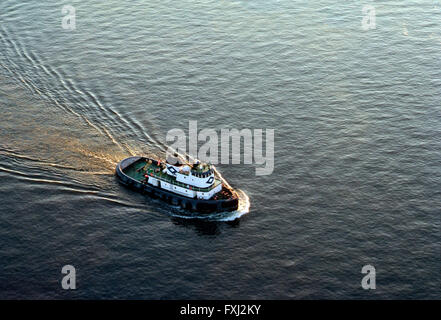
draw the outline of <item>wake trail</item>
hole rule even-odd
[[[59,101],[50,90],[40,90],[38,86],[27,76],[27,72],[13,61],[5,54],[4,56],[9,65],[13,66],[15,70],[13,70],[3,64],[0,65],[12,75],[20,80],[20,81],[28,90],[49,101],[65,112],[70,113],[83,120],[88,125],[102,135],[105,136],[122,151],[127,152],[131,155],[135,155],[134,151],[126,145],[125,147],[116,139],[104,125],[96,125],[84,115],[77,112],[71,108],[59,102]],[[0,30],[0,38],[5,45],[14,51],[17,56],[24,60],[35,69],[41,70],[49,77],[55,77],[59,83],[65,83],[60,74],[54,70],[47,68],[41,60],[36,54],[28,52],[22,44],[21,46],[19,40],[13,41],[8,38],[8,33],[3,26]],[[79,90],[75,90],[81,97],[85,93]],[[101,104],[97,105],[101,105],[101,109],[105,111]]]

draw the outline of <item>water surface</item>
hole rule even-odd
[[[267,299],[440,298],[440,182],[441,6],[434,1],[404,1],[370,2],[376,9],[376,28],[365,31],[361,28],[363,4],[359,1],[218,0],[150,1],[69,1],[76,9],[76,31],[61,28],[63,1],[1,1],[0,10],[0,298]],[[256,176],[254,165],[220,165],[219,170],[232,185],[243,190],[251,200],[249,213],[232,222],[175,218],[170,207],[126,190],[116,182],[113,173],[116,162],[131,155],[163,156],[166,131],[175,128],[187,129],[189,120],[198,120],[199,128],[275,129],[275,170],[270,176]],[[77,267],[78,289],[73,292],[61,290],[61,268],[68,263]],[[367,263],[377,267],[377,290],[361,290],[361,267]]]

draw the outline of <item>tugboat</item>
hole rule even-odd
[[[118,163],[116,169],[116,174],[121,183],[139,192],[158,198],[175,206],[179,206],[184,209],[201,213],[208,213],[228,211],[234,211],[238,209],[239,203],[239,199],[236,191],[226,184],[225,184],[218,178],[212,165],[198,161],[193,164],[176,161],[176,157],[167,158],[167,161],[162,161],[140,156],[134,156],[125,159]]]

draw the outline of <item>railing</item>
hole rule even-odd
[[[178,181],[177,180],[172,178],[168,175],[164,174],[160,174],[159,177],[156,173],[152,172],[154,178],[163,181],[188,189],[201,192],[208,192],[210,191],[217,186],[216,181],[218,181],[219,180],[215,180],[215,183],[211,186],[213,187],[205,188],[201,188],[188,185]],[[164,178],[163,176],[164,175],[168,178]],[[190,188],[188,187],[186,186],[190,186]]]

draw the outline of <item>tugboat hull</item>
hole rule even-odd
[[[235,211],[238,207],[238,197],[236,196],[229,199],[221,199],[217,200],[211,199],[208,200],[202,199],[191,198],[174,193],[160,188],[147,183],[144,183],[129,176],[123,171],[129,167],[140,161],[145,161],[150,159],[142,157],[130,157],[120,161],[116,167],[116,175],[120,183],[135,191],[148,195],[153,198],[156,198],[175,206],[179,206],[184,209],[201,213],[210,213],[228,211]]]

